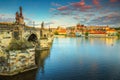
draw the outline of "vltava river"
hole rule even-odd
[[[7,77],[1,78],[1,76],[0,75],[0,80],[120,80],[120,39],[104,38],[55,38],[54,40],[51,48],[50,51],[46,51],[38,52],[37,51],[38,55],[39,53],[37,62],[39,67],[37,70],[34,70],[19,74],[11,77]]]
[[[45,60],[41,62],[42,58],[40,61],[42,65],[42,67],[40,67],[36,74],[36,80],[120,80],[120,40],[116,39],[108,38],[55,38],[51,49],[49,55],[45,54],[46,55],[47,55],[46,61],[45,59],[42,60]],[[43,56],[44,58],[44,55]]]

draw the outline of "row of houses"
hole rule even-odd
[[[56,30],[56,32],[61,35],[75,36],[85,36],[86,32],[89,36],[99,37],[97,36],[101,37],[114,36],[116,36],[117,32],[114,28],[110,28],[109,26],[86,26],[78,24],[76,26],[64,28],[60,27],[59,26]]]

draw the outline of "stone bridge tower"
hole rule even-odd
[[[16,24],[19,24],[24,25],[25,23],[24,22],[24,18],[22,12],[22,7],[20,5],[19,10],[19,12],[16,12]]]

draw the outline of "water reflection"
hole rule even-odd
[[[120,58],[120,40],[113,38],[55,38],[50,53],[50,59],[46,59],[45,63],[44,64],[44,73],[42,73],[42,69],[39,70],[36,77],[36,80],[120,80],[120,67],[119,69],[120,63],[119,64]]]
[[[47,51],[41,51],[41,52],[38,59],[38,67],[41,72],[44,73],[44,71],[45,59],[49,57],[50,55],[50,54],[49,50],[45,50]]]
[[[41,54],[39,51],[35,53],[38,53],[37,58],[36,60],[39,68],[37,69],[39,70],[35,70],[14,76],[10,78],[0,78],[0,80],[120,80],[120,39],[112,38],[55,38],[51,49],[50,51],[41,51]]]

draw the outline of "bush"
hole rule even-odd
[[[120,38],[120,34],[118,33],[116,34],[118,38]]]
[[[85,34],[86,38],[89,34],[87,31]]]
[[[54,33],[55,35],[59,35],[59,34],[56,30]]]

